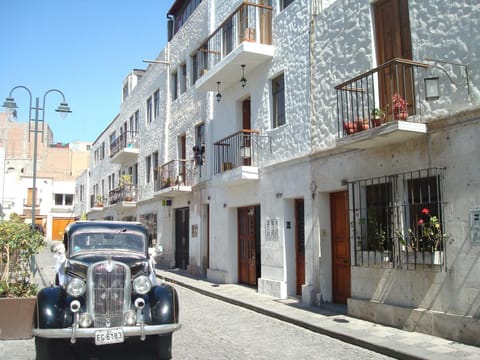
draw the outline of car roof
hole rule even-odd
[[[147,237],[148,233],[147,229],[141,222],[125,221],[116,221],[94,220],[89,220],[87,221],[77,221],[68,225],[65,229],[65,233],[69,235],[69,236],[75,232],[80,231],[108,231],[106,232],[123,230],[138,231],[143,232]]]

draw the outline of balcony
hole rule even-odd
[[[424,135],[427,131],[426,120],[432,107],[426,98],[428,94],[425,85],[430,76],[431,65],[403,59],[394,59],[382,65],[353,78],[335,87],[337,96],[337,110],[338,134],[337,146],[362,149],[382,146],[405,141]]]
[[[176,160],[172,160],[162,165],[158,169],[158,175],[154,184],[154,196],[169,198],[191,192],[193,180],[193,169],[189,160],[180,159]]]
[[[234,12],[230,14],[198,50],[200,76],[196,83],[196,89],[203,91],[217,91],[217,82],[221,82],[222,88],[227,88],[239,81],[242,75],[242,65],[244,65],[245,76],[258,66],[272,59],[275,50],[272,44],[272,7],[244,2]]]
[[[136,139],[137,132],[128,131],[124,132],[110,144],[110,153],[111,163],[122,164],[133,162],[137,160],[139,150]]]
[[[259,146],[259,141],[257,141],[260,136],[258,131],[254,130],[242,130],[214,143],[214,175],[222,175],[222,179],[227,182],[243,182],[251,180],[258,180]]]
[[[131,185],[122,185],[110,191],[109,190],[108,199],[108,205],[111,206],[132,207],[136,207],[136,190],[135,186]]]
[[[90,195],[90,210],[93,211],[102,211],[105,202],[103,197],[100,195]]]

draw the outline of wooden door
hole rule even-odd
[[[187,207],[185,208],[180,208],[175,210],[175,264],[177,268],[183,269],[187,269],[189,262],[189,208]]]
[[[257,285],[257,277],[259,277],[259,261],[260,257],[259,250],[259,207],[251,206],[249,207],[238,208],[238,261],[239,283],[251,285]]]
[[[296,295],[302,295],[301,287],[305,282],[305,233],[304,210],[304,199],[295,199],[295,240],[296,262]]]
[[[180,140],[179,157],[180,160],[178,164],[178,171],[177,182],[179,185],[183,185],[187,182],[186,175],[186,158],[187,160],[186,151],[186,134],[184,134],[180,136]]]
[[[52,221],[52,240],[63,240],[64,231],[67,225],[75,221],[75,219],[73,218],[53,218]]]
[[[349,231],[348,220],[348,197],[347,192],[337,192],[330,195],[331,224],[332,240],[332,264],[333,302],[338,303],[346,303],[350,295],[350,286],[351,282],[350,263]]]
[[[260,0],[259,4],[260,4],[259,10],[260,18],[260,27],[259,25],[260,33],[260,43],[270,45],[272,42],[272,9],[271,11],[272,4],[272,0]]]
[[[380,65],[394,58],[412,59],[411,39],[409,21],[408,0],[382,0],[374,3],[374,18],[376,41],[377,62]],[[414,93],[412,84],[413,78],[412,67],[387,67],[385,71],[379,73],[380,99],[380,105],[391,118],[392,112],[391,106],[392,101],[392,97],[395,93],[399,93],[408,102],[408,113],[413,115],[414,107]]]

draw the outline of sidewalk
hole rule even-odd
[[[480,348],[425,334],[397,329],[347,316],[334,306],[316,307],[306,305],[295,299],[282,300],[257,293],[255,289],[235,284],[215,284],[202,279],[196,278],[182,272],[173,270],[157,270],[157,276],[165,281],[185,287],[208,296],[264,314],[346,342],[392,357],[400,359],[480,359]]]
[[[235,284],[217,284],[209,282],[204,279],[193,277],[181,271],[156,269],[157,277],[171,283],[184,287],[211,297],[267,315],[313,331],[399,359],[480,359],[480,348],[420,333],[406,331],[385,326],[351,317],[345,314],[344,308],[330,305],[323,307],[314,307],[303,304],[297,299],[288,299],[284,300],[257,293],[256,289]],[[49,244],[36,258],[38,269],[36,279],[40,287],[47,286],[54,281],[55,275],[54,265],[55,260]]]

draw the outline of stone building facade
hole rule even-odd
[[[263,0],[245,3],[241,1],[174,1],[169,12],[169,43],[145,70],[134,70],[124,81],[121,111],[93,144],[90,170],[78,180],[77,189],[85,188],[78,210],[93,219],[133,219],[145,222],[152,232],[152,249],[160,266],[181,268],[216,282],[255,285],[259,292],[282,298],[299,295],[304,302],[320,305],[325,302],[347,303],[349,314],[388,325],[425,332],[478,345],[480,283],[474,273],[478,269],[480,206],[478,147],[479,125],[479,24],[480,6],[473,2],[457,1],[381,0],[377,1]]]

